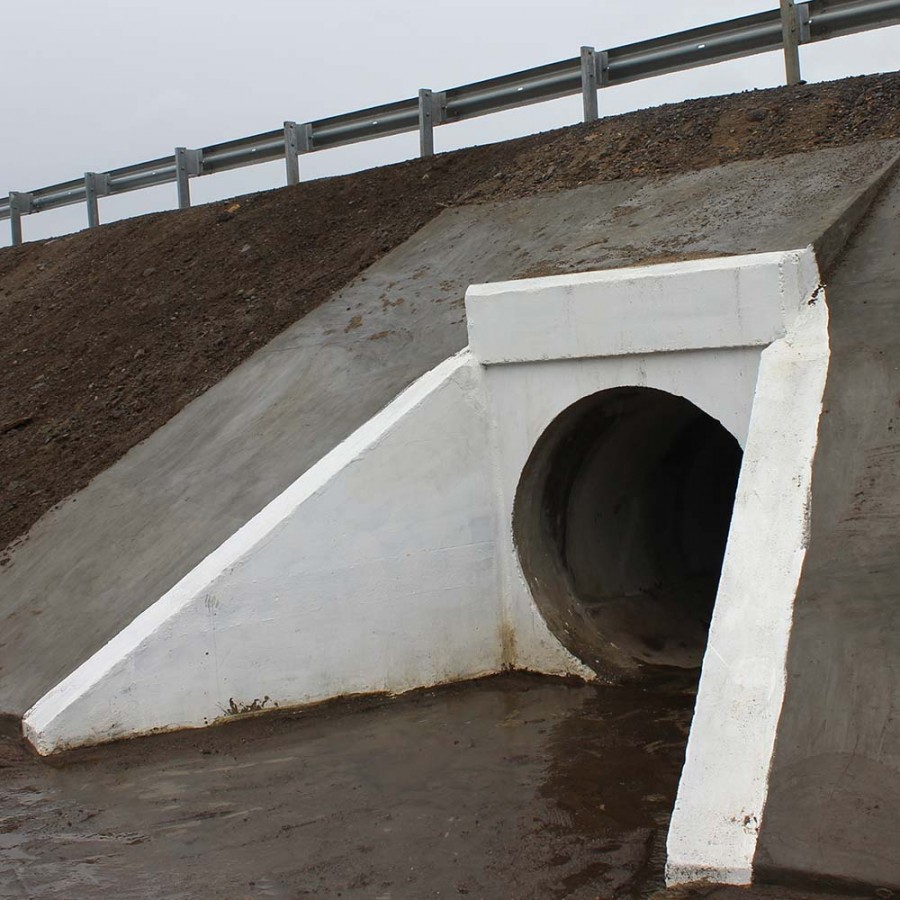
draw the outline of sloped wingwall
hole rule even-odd
[[[201,726],[227,715],[301,704],[357,693],[396,692],[500,671],[500,622],[494,545],[496,528],[490,471],[488,429],[478,367],[468,356],[458,356],[437,367],[298,480],[162,598],[35,706],[25,720],[25,733],[40,753],[157,730]]]

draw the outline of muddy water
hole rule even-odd
[[[660,897],[665,837],[694,702],[695,672],[663,670],[644,685],[597,688],[516,674],[394,700],[354,701],[298,716],[247,720],[216,729],[134,741],[69,756],[49,764],[32,757],[0,729],[0,898],[109,898],[369,898],[390,900],[464,896],[492,900]],[[776,888],[740,889],[706,887],[665,898],[812,900],[820,894]]]
[[[337,897],[624,898],[648,896],[661,885],[666,827],[680,770],[694,699],[694,673],[674,672],[641,686],[605,688],[513,675],[390,701],[347,703],[302,716],[244,721],[214,730],[140,740],[84,753],[50,765],[32,758],[8,739],[0,747],[0,897],[55,898]]]

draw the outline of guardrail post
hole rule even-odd
[[[89,229],[100,225],[98,196],[106,196],[109,192],[109,174],[88,172],[85,176],[85,195]]]
[[[185,209],[191,206],[189,178],[201,175],[201,151],[178,146],[175,150],[175,162],[178,204],[178,209]]]
[[[584,122],[592,122],[597,120],[599,116],[598,103],[598,55],[593,47],[583,46],[581,50],[581,75]]]
[[[295,185],[300,183],[299,153],[300,153],[296,122],[290,121],[284,121],[284,128],[285,158],[288,185]]]
[[[796,85],[801,83],[800,59],[799,54],[800,32],[800,23],[797,9],[794,4],[793,0],[780,0],[780,4],[786,79],[788,85]]]
[[[434,139],[433,135],[434,123],[434,96],[432,90],[423,88],[418,91],[419,115],[420,157],[429,157],[434,155]]]
[[[12,246],[20,246],[23,241],[21,216],[32,212],[32,196],[30,193],[14,192],[10,192],[8,196],[9,209],[10,213],[11,237]]]

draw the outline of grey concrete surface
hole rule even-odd
[[[900,503],[900,177],[896,177],[871,210],[832,273],[827,287],[832,355],[814,469],[810,543],[798,593],[788,660],[788,681],[756,863],[765,876],[781,880],[792,874],[826,876],[849,884],[862,883],[900,891]]]
[[[420,375],[466,344],[463,295],[469,283],[685,258],[801,247],[816,239],[898,150],[897,142],[880,142],[759,162],[733,164],[658,181],[617,182],[513,202],[448,210],[251,358],[84,489],[42,518],[0,573],[0,713],[19,717],[44,693],[98,649],[277,494]]]

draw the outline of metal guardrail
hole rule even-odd
[[[21,216],[83,202],[87,205],[88,226],[100,224],[98,198],[176,182],[179,208],[190,207],[190,178],[285,158],[288,184],[300,182],[299,157],[303,154],[401,133],[419,131],[421,156],[434,155],[433,128],[508,109],[582,93],[585,122],[598,119],[598,89],[779,49],[784,51],[787,83],[800,83],[799,46],[900,23],[900,0],[780,0],[780,8],[603,51],[583,46],[580,56],[440,92],[420,88],[417,97],[305,123],[285,122],[283,128],[197,149],[177,148],[173,155],[79,178],[27,192],[10,192],[8,198],[0,199],[0,219],[10,219],[13,245],[22,243]]]

